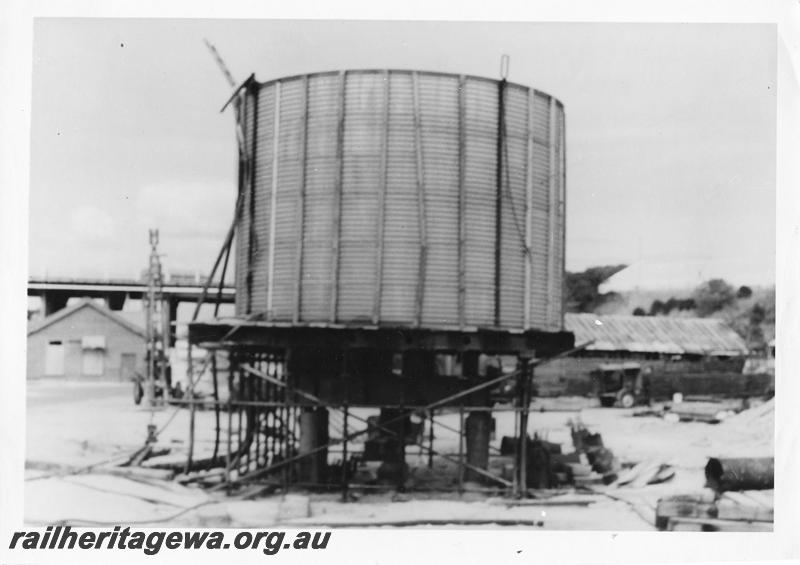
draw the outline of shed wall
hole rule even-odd
[[[121,357],[124,352],[136,355],[136,370],[144,372],[143,355],[146,346],[143,338],[92,309],[82,308],[69,316],[56,322],[29,336],[27,342],[27,378],[45,377],[45,358],[47,346],[50,341],[61,341],[64,346],[64,374],[60,376],[67,379],[90,378],[117,381],[122,380],[121,367]],[[83,336],[104,335],[106,341],[103,353],[103,374],[89,377],[82,372],[83,367],[81,343]]]

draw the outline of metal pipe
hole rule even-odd
[[[707,486],[716,492],[751,490],[774,489],[774,457],[765,457],[763,458],[709,458],[704,470]]]
[[[233,220],[226,235],[223,245],[219,252],[211,271],[204,283],[200,296],[197,301],[192,317],[192,321],[196,321],[200,310],[201,305],[205,302],[212,279],[214,276],[224,253],[230,248],[233,238],[240,211],[242,199],[241,193],[237,196],[236,209]]]
[[[430,425],[429,434],[429,447],[433,450],[434,432],[434,413],[432,410],[429,414]],[[433,467],[433,456],[432,452],[429,452],[428,466],[431,470]]]
[[[239,466],[242,454],[241,452],[242,442],[242,419],[243,411],[240,407],[237,411],[237,439],[236,454],[233,463],[234,466]],[[243,379],[240,371],[238,374],[238,382],[237,391],[241,391],[243,386]]]
[[[192,464],[194,443],[195,427],[195,405],[193,402],[190,406],[190,414],[189,437],[188,451],[187,460],[184,472],[188,473]],[[192,372],[192,346],[190,342],[188,348],[187,375],[189,383],[189,391],[188,391],[190,398],[194,398],[194,376]]]
[[[527,493],[527,461],[528,427],[528,418],[530,399],[530,381],[529,364],[522,362],[522,372],[520,376],[520,402],[522,410],[520,413],[520,417],[518,458],[519,462],[518,471],[519,478],[518,485],[518,496],[524,497]]]
[[[228,417],[227,428],[227,447],[226,456],[225,479],[225,485],[230,487],[230,476],[232,449],[232,417],[233,381],[233,375],[236,368],[235,359],[229,359],[228,378],[228,389],[227,412]]]
[[[217,296],[215,304],[214,313],[215,319],[218,315],[219,309],[222,297],[222,292],[231,250],[232,245],[231,245],[233,237],[228,244],[225,249],[225,255],[222,270],[220,276],[217,292]],[[210,282],[210,276],[209,279]]]
[[[348,443],[347,439],[348,431],[348,417],[349,411],[347,406],[345,405],[343,412],[343,430],[342,434],[344,438],[342,457],[342,472],[341,476],[342,490],[342,501],[347,503],[348,495],[348,478],[347,474],[348,468]]]
[[[215,432],[214,449],[212,459],[216,459],[218,454],[220,439],[220,414],[219,403],[218,380],[216,357],[216,352],[209,353],[212,357],[211,366],[212,370],[213,386],[214,409],[215,413]]]
[[[254,424],[250,424],[250,420],[248,417],[248,426],[256,431],[254,435],[255,443],[255,457],[256,467],[258,463],[261,446],[261,434],[257,432],[260,419],[260,412],[253,410],[250,413],[254,420]],[[252,379],[248,379],[248,397],[251,398],[257,397],[258,391],[262,382],[256,382]],[[248,452],[248,467],[249,469],[250,458]]]
[[[461,463],[464,459],[464,414],[463,405],[459,409],[459,448],[458,459]],[[459,492],[463,491],[464,473],[464,467],[459,465],[458,486]]]

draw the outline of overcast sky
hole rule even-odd
[[[35,23],[30,208],[30,273],[51,276],[134,276],[147,266],[147,228],[159,227],[166,269],[209,271],[233,214],[236,177],[236,150],[232,114],[218,112],[231,91],[203,43],[204,36],[214,43],[239,82],[252,73],[260,80],[317,71],[363,68],[399,68],[472,74],[498,78],[501,53],[511,55],[509,80],[549,92],[565,104],[567,123],[567,269],[576,270],[597,264],[642,263],[635,282],[648,286],[721,276],[736,284],[773,284],[775,268],[775,114],[776,39],[774,26],[750,24],[587,24],[455,23],[40,19]]]

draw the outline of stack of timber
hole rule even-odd
[[[707,489],[699,493],[668,496],[660,499],[657,504],[655,524],[658,529],[677,531],[726,531],[731,532],[772,531],[774,519],[774,458],[728,459],[710,458],[705,470]]]
[[[662,483],[668,481],[674,477],[675,471],[671,465],[658,460],[647,460],[636,464],[632,467],[620,473],[618,477],[611,485],[613,487],[624,487],[640,488],[649,485]]]
[[[665,417],[669,416],[676,421],[696,421],[714,424],[718,423],[738,413],[742,407],[741,402],[724,402],[720,400],[702,399],[681,402],[672,405],[669,412]]]

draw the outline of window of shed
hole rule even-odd
[[[101,335],[96,335],[92,336],[84,336],[81,341],[81,345],[82,349],[87,350],[102,349],[100,350],[106,349],[106,341],[105,336]]]

